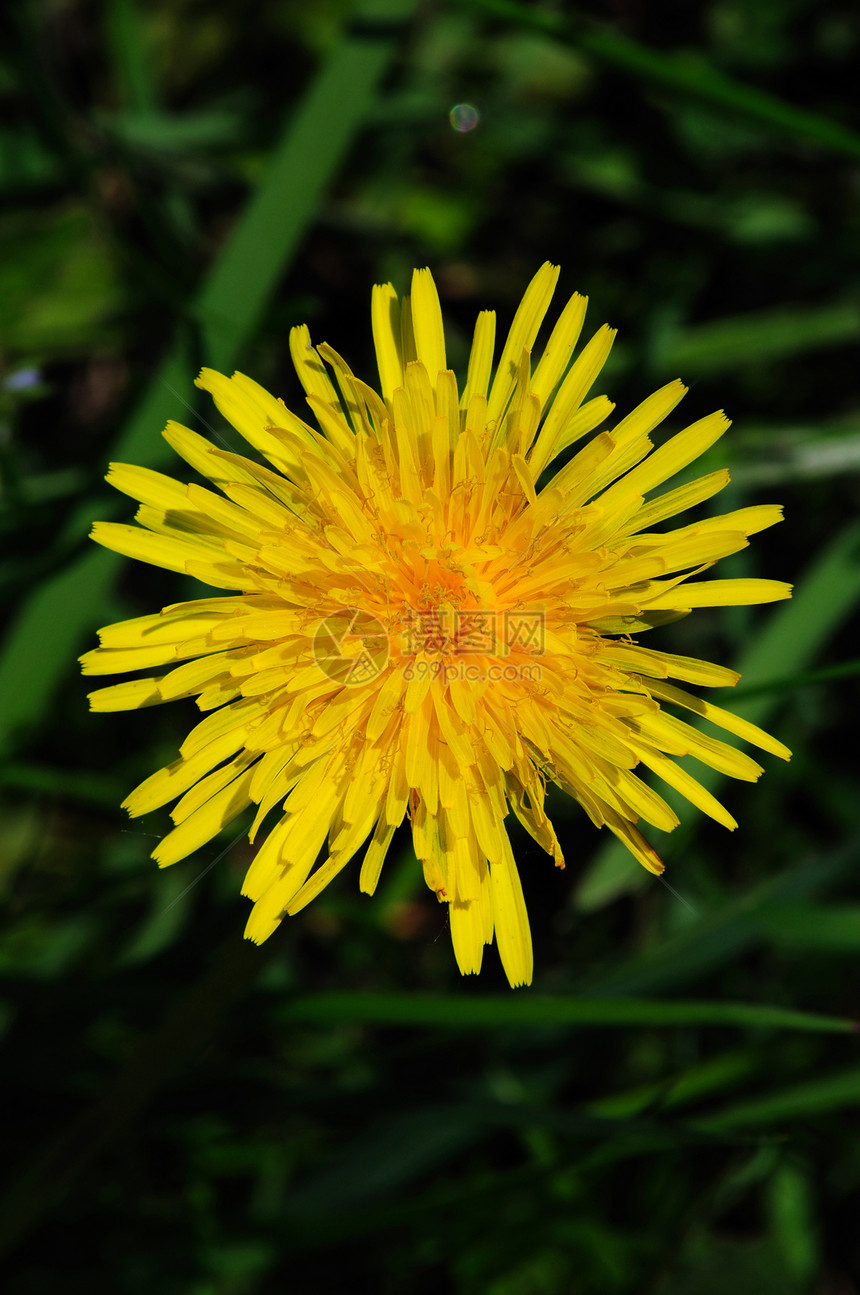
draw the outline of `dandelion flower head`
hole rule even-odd
[[[668,490],[665,484],[710,448],[730,425],[722,411],[703,417],[654,447],[651,436],[686,393],[673,380],[618,420],[606,395],[588,396],[613,346],[614,330],[603,325],[575,355],[587,304],[577,293],[563,307],[539,356],[533,350],[559,271],[546,263],[527,287],[495,366],[495,315],[479,313],[463,386],[448,367],[439,296],[429,270],[415,270],[409,295],[400,300],[390,284],[373,289],[372,322],[380,389],[365,384],[330,345],[313,346],[306,326],[291,331],[291,354],[311,412],[302,419],[247,376],[203,370],[197,382],[256,453],[255,459],[228,452],[183,425],[167,423],[165,439],[212,488],[124,464],[111,464],[107,481],[141,503],[134,524],[95,523],[92,538],[121,554],[196,577],[221,593],[106,627],[82,661],[85,674],[158,671],[90,694],[93,710],[115,712],[193,696],[204,716],[184,741],[176,761],[145,780],[124,802],[131,816],[171,804],[174,826],[152,854],[161,867],[183,860],[252,806],[251,842],[269,821],[242,888],[253,904],[245,935],[260,943],[360,855],[359,888],[372,895],[396,830],[407,819],[427,885],[446,906],[460,972],[476,973],[493,938],[512,986],[531,982],[533,961],[529,923],[508,827],[511,813],[561,868],[565,858],[544,806],[549,781],[564,789],[596,824],[615,833],[644,868],[659,874],[663,865],[640,828],[674,829],[677,815],[642,775],[649,772],[730,830],[736,821],[676,758],[688,756],[733,777],[754,781],[763,770],[750,756],[680,717],[686,712],[784,759],[789,751],[762,730],[679,686],[724,686],[739,676],[723,667],[641,645],[644,632],[704,606],[763,603],[790,596],[790,586],[773,580],[695,578],[782,517],[777,505],[753,506],[667,530],[660,525],[717,494],[730,480],[726,470],[711,471]]]

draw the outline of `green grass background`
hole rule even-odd
[[[701,4],[479,2],[204,0],[12,0],[0,53],[0,459],[3,499],[0,588],[8,619],[0,656],[0,869],[5,907],[0,959],[5,1188],[0,1223],[8,1295],[108,1290],[114,1295],[242,1295],[339,1290],[555,1295],[617,1292],[656,1295],[855,1295],[860,1289],[860,1050],[857,1043],[860,882],[856,724],[860,585],[860,241],[860,12],[845,0],[708,0]],[[147,859],[167,815],[128,824],[118,802],[147,773],[172,757],[194,714],[189,702],[130,715],[89,715],[75,662],[100,625],[197,594],[193,582],[114,558],[86,542],[89,521],[130,514],[101,480],[110,459],[171,466],[159,429],[168,417],[225,430],[192,383],[199,364],[241,368],[300,408],[286,337],[302,321],[372,381],[369,286],[429,263],[441,290],[453,364],[462,369],[475,312],[491,306],[508,322],[528,278],[546,258],[562,264],[561,291],[589,293],[591,328],[607,320],[622,330],[602,386],[624,411],[672,376],[688,382],[687,421],[724,406],[735,425],[704,466],[733,469],[720,507],[781,500],[788,517],[721,572],[797,580],[796,599],[779,607],[706,610],[658,634],[661,647],[736,664],[745,680],[724,702],[775,731],[796,753],[789,766],[769,758],[761,784],[720,787],[741,828],[731,836],[690,809],[663,850],[671,889],[643,873],[562,799],[552,806],[570,865],[561,875],[525,836],[514,839],[536,938],[535,988],[508,992],[492,949],[479,980],[458,977],[442,909],[425,890],[407,840],[399,841],[373,902],[358,894],[354,868],[259,950],[240,939],[248,906],[237,893],[251,850],[235,832],[162,874]],[[448,111],[467,101],[481,114],[475,131],[455,132]]]

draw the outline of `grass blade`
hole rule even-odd
[[[820,114],[801,109],[774,96],[726,76],[709,65],[704,58],[654,49],[613,32],[563,14],[526,6],[514,0],[471,0],[472,6],[522,27],[538,31],[573,45],[595,61],[628,74],[644,82],[702,102],[799,141],[811,141],[830,151],[854,158],[860,157],[860,135]]]
[[[668,341],[656,358],[656,368],[661,373],[683,372],[690,377],[726,372],[747,364],[763,364],[801,354],[853,343],[860,337],[860,308],[854,301],[842,301],[799,310],[782,307],[774,311],[755,312],[718,319],[690,328]]]
[[[202,287],[195,310],[202,330],[204,358],[212,367],[229,368],[252,337],[269,298],[295,256],[324,191],[332,181],[373,102],[380,79],[392,55],[401,24],[414,8],[414,0],[376,0],[375,4],[358,7],[353,25],[317,76],[285,130],[265,176]],[[71,664],[86,631],[95,627],[98,609],[123,562],[93,546],[35,589],[9,629],[0,662],[0,694],[4,699],[0,753],[7,754],[16,737],[44,715],[51,696]],[[194,376],[183,347],[177,344],[167,356],[108,457],[153,466],[161,462],[163,446],[159,433],[168,417],[181,414],[175,392],[187,391]],[[73,515],[69,529],[78,536],[85,534],[93,515],[87,501]]]
[[[297,999],[283,1009],[281,1020],[386,1025],[429,1026],[458,1029],[534,1028],[548,1026],[570,1026],[586,1028],[690,1025],[792,1030],[817,1033],[851,1033],[858,1027],[855,1021],[758,1004],[676,1000],[584,998],[535,994],[468,997],[464,995],[330,992]]]

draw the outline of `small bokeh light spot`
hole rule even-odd
[[[468,103],[461,103],[454,106],[449,112],[449,121],[454,130],[460,133],[467,133],[473,130],[479,123],[480,115],[476,107]]]
[[[23,391],[39,385],[42,379],[40,370],[32,367],[20,369],[4,377],[3,382],[4,389],[11,392]]]

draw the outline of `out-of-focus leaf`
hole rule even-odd
[[[18,122],[13,126],[0,126],[0,191],[26,192],[57,181],[61,173],[61,168],[57,159],[45,146],[30,125]]]
[[[111,56],[111,63],[121,99],[127,108],[143,113],[154,110],[156,103],[156,89],[151,70],[146,29],[137,0],[108,0],[104,7],[104,27]]]
[[[83,912],[70,917],[63,923],[54,922],[48,932],[45,922],[40,919],[25,920],[6,932],[0,945],[0,976],[12,973],[25,978],[50,981],[69,968],[79,957],[90,941],[96,924],[92,917]]]
[[[90,215],[83,206],[73,203],[42,212],[14,213],[0,219],[0,242],[4,246],[0,265],[0,348],[13,355],[71,351],[80,352],[105,341],[112,315],[121,307],[122,295],[109,250],[95,229]]]
[[[809,1175],[804,1166],[785,1158],[770,1181],[766,1197],[771,1233],[783,1256],[787,1268],[804,1286],[812,1279],[819,1266],[819,1242],[813,1190]]]
[[[174,153],[228,146],[236,141],[240,132],[240,123],[233,113],[221,109],[181,116],[154,112],[116,114],[104,117],[102,123],[110,133],[129,147],[155,152]]]
[[[115,806],[122,785],[110,775],[101,775],[88,771],[58,768],[21,761],[0,762],[0,786],[17,790],[42,793],[96,805]]]
[[[773,1238],[753,1235],[747,1238],[698,1233],[688,1239],[681,1251],[667,1259],[665,1276],[654,1289],[656,1295],[722,1295],[727,1290],[756,1291],[758,1295],[802,1295],[801,1288],[793,1282]]]
[[[778,483],[839,476],[845,473],[860,472],[860,433],[848,430],[840,436],[824,437],[806,430],[798,435],[789,428],[775,429],[769,431],[769,457],[740,464],[732,469],[732,482],[742,488],[758,488]],[[858,420],[856,415],[852,419],[855,428]]]
[[[690,1104],[735,1086],[748,1077],[754,1066],[754,1059],[747,1050],[724,1053],[678,1074],[631,1091],[612,1095],[590,1103],[587,1109],[593,1115],[613,1119],[622,1119],[637,1115],[654,1106],[662,1110]]]
[[[853,954],[860,951],[860,904],[825,905],[773,905],[762,914],[761,925],[764,936],[779,948],[836,954]]]

